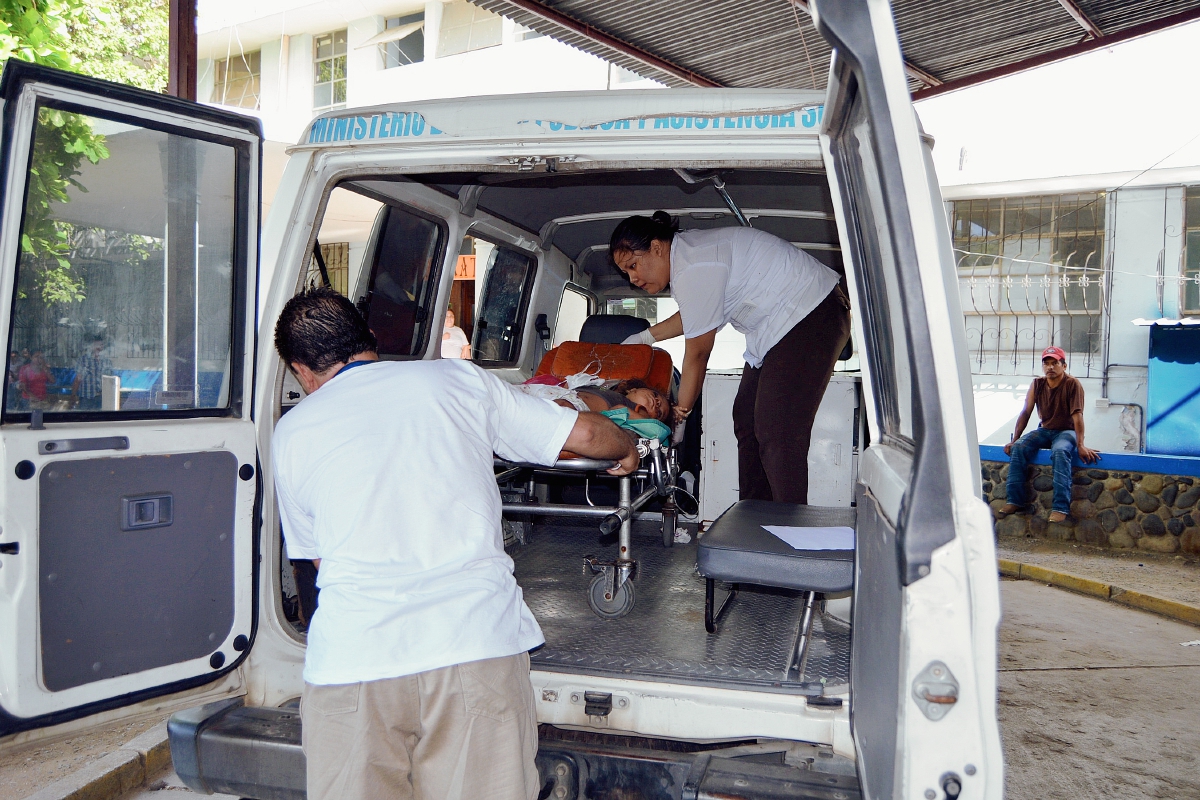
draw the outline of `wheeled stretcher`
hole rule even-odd
[[[595,574],[588,591],[588,604],[597,615],[607,618],[622,618],[635,604],[634,580],[637,570],[632,541],[632,525],[635,520],[659,520],[664,548],[673,546],[678,512],[675,499],[679,469],[675,448],[656,439],[639,438],[637,446],[641,460],[640,468],[631,475],[618,477],[605,476],[607,470],[617,465],[617,461],[583,458],[565,451],[553,466],[516,463],[496,458],[497,480],[505,496],[522,502],[504,501],[503,510],[505,517],[527,518],[537,515],[596,518],[602,534],[618,533],[616,559],[603,560],[595,556],[585,556],[585,566]],[[605,379],[639,378],[655,389],[670,394],[672,371],[669,353],[648,346],[568,342],[546,353],[535,376],[552,375],[562,378],[584,371]],[[615,506],[593,504],[586,490],[587,505],[536,504],[533,489],[538,475],[579,476],[587,486],[601,475],[618,482],[618,500]],[[664,499],[660,511],[646,511],[642,509],[657,498]]]

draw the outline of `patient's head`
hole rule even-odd
[[[635,404],[636,408],[630,412],[630,417],[637,419],[656,419],[671,426],[673,418],[672,402],[666,394],[650,387],[643,381],[636,379],[629,379],[620,382],[612,388]]]

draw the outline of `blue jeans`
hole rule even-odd
[[[1037,450],[1051,448],[1051,460],[1053,471],[1053,512],[1070,513],[1073,462],[1077,451],[1076,436],[1074,430],[1055,430],[1038,428],[1020,438],[1012,447],[1006,487],[1008,503],[1024,507],[1028,502],[1025,491],[1027,462],[1036,457]]]

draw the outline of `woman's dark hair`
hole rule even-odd
[[[649,250],[652,241],[658,240],[670,243],[679,229],[679,223],[665,212],[658,210],[650,217],[638,215],[630,216],[618,224],[610,239],[610,255],[619,251],[627,251],[633,253]]]
[[[625,396],[630,390],[641,389],[646,389],[662,397],[664,401],[664,409],[663,416],[658,420],[669,425],[673,424],[673,414],[675,403],[668,394],[648,385],[644,380],[634,378],[619,381],[613,386],[611,390]]]
[[[327,287],[314,287],[301,292],[286,303],[276,325],[274,338],[276,349],[286,364],[301,364],[316,373],[323,373],[335,364],[348,362],[352,356],[365,352],[375,352],[378,346],[376,338],[359,312],[347,298]]]

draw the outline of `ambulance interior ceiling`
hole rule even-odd
[[[457,198],[464,186],[483,186],[476,208],[513,224],[539,240],[549,223],[558,222],[551,242],[591,276],[591,289],[602,294],[632,294],[632,287],[609,261],[607,246],[614,228],[626,215],[663,209],[678,214],[682,230],[731,226],[739,224],[711,182],[689,183],[671,169],[520,174],[509,172],[416,174],[390,180],[362,180],[354,182],[373,194],[402,198],[401,185],[414,180]],[[797,244],[821,261],[841,272],[841,255],[827,179],[820,171],[720,170],[728,192],[755,227]],[[572,220],[585,215],[592,219]]]

